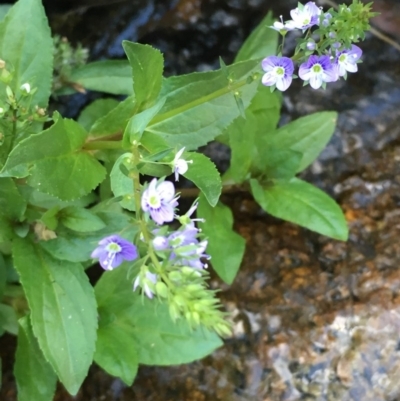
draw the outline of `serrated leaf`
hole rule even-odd
[[[223,133],[224,129],[236,118],[240,115],[235,99],[234,93],[239,92],[243,103],[243,107],[247,108],[257,89],[258,81],[247,84],[247,78],[253,74],[258,68],[257,61],[253,60],[236,64],[226,67],[235,81],[231,84],[222,70],[200,73],[196,73],[165,79],[163,85],[160,97],[167,97],[166,103],[159,113],[150,123],[146,129],[147,132],[153,133],[162,137],[169,147],[179,148],[186,147],[186,150],[193,150],[207,143]]]
[[[120,102],[114,99],[97,99],[91,103],[86,107],[83,110],[80,114],[77,121],[89,132],[92,127],[96,121],[102,118],[118,106]]]
[[[96,345],[96,352],[94,356],[94,361],[109,374],[120,378],[126,385],[131,386],[136,376],[138,368],[138,353],[129,331],[121,327],[117,324],[113,324],[105,327],[100,327],[98,331],[98,337]]]
[[[132,284],[127,278],[128,266],[123,266],[103,275],[96,285],[95,290],[97,301],[99,306],[100,322],[100,330],[115,326],[126,334],[130,336],[132,343],[126,345],[137,349],[140,363],[151,365],[172,365],[186,363],[199,359],[207,355],[222,344],[218,336],[204,328],[191,329],[183,319],[173,322],[170,316],[167,304],[146,299],[136,292],[132,292]]]
[[[75,206],[68,206],[60,211],[59,215],[61,223],[66,227],[74,231],[81,232],[92,232],[100,230],[105,227],[105,223],[96,215],[87,209]]]
[[[255,179],[250,180],[252,193],[255,199],[265,211],[276,217],[298,224],[311,230],[330,237],[341,240],[347,240],[348,234],[348,229],[346,221],[342,211],[338,204],[326,194],[314,186],[297,178],[291,180],[282,182],[278,181],[271,185],[264,187]]]
[[[245,240],[232,229],[233,223],[233,218],[231,210],[225,205],[220,202],[214,207],[210,206],[201,194],[197,211],[197,217],[205,219],[205,223],[200,223],[203,233],[208,239],[207,253],[211,255],[211,262],[214,269],[222,280],[229,284],[233,282],[242,261],[245,249]]]
[[[260,148],[268,148],[269,146],[284,149],[290,149],[304,154],[297,170],[298,173],[303,170],[311,164],[325,147],[332,135],[335,129],[337,117],[337,112],[318,112],[295,120],[273,132],[269,132],[260,138]]]
[[[90,90],[108,93],[116,95],[133,95],[132,82],[132,73],[131,68],[128,62],[124,60],[102,60],[100,61],[92,62],[72,71],[72,73],[69,77],[69,81]]]
[[[63,200],[70,200],[84,196],[92,190],[104,179],[106,169],[90,154],[82,149],[87,135],[85,131],[79,124],[72,120],[60,118],[50,128],[39,134],[30,137],[22,141],[14,148],[1,172],[1,176],[13,176],[19,178],[29,176],[27,181],[29,185],[41,191],[57,197]]]
[[[10,85],[14,92],[18,92],[21,85],[29,82],[32,88],[37,88],[37,90],[32,96],[32,105],[38,105],[41,107],[46,107],[50,93],[52,80],[53,58],[53,42],[44,9],[40,0],[19,0],[9,11],[6,17],[0,24],[0,51],[1,59],[6,61],[8,69],[13,71],[13,79]],[[5,100],[4,84],[0,84],[1,92],[0,99]]]
[[[138,108],[138,104],[134,96],[130,96],[118,104],[115,108],[110,111],[103,117],[97,120],[92,126],[89,133],[89,139],[97,138],[97,139],[123,133],[127,124],[129,119],[136,113]]]
[[[182,157],[189,162],[188,164],[189,168],[183,176],[193,182],[201,191],[211,206],[215,206],[217,203],[221,193],[222,189],[221,177],[213,162],[207,157],[199,153],[192,152],[188,153],[184,153]]]
[[[122,45],[127,56],[132,69],[133,85],[133,91],[138,103],[144,105],[144,109],[152,105],[156,98],[158,97],[161,87],[164,64],[163,56],[160,51],[150,46],[127,41],[123,41]]]
[[[75,395],[87,373],[88,369],[92,362],[95,347],[97,323],[97,309],[92,287],[81,265],[55,259],[38,246],[27,240],[16,239],[13,244],[13,253],[14,263],[20,277],[28,302],[31,312],[31,320],[34,334],[46,359],[50,364],[70,394]]]
[[[14,367],[14,374],[16,381],[19,401],[52,401],[56,389],[57,377],[51,366],[45,359],[40,349],[31,327],[29,315],[19,320],[18,344],[16,354],[16,359]]]

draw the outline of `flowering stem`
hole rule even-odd
[[[140,180],[140,176],[139,172],[136,168],[131,174],[133,181],[133,187],[135,204],[136,216],[137,220],[139,221],[141,233],[142,233],[144,241],[148,247],[148,254],[154,265],[161,273],[161,266],[152,246],[148,229],[141,210],[141,201]],[[133,160],[136,167],[140,162],[140,154],[138,148],[138,144],[134,144],[132,147],[132,152]]]

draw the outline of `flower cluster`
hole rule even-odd
[[[220,304],[213,291],[209,289],[206,280],[208,276],[206,268],[210,256],[205,253],[208,242],[202,237],[201,230],[196,227],[196,222],[204,220],[192,217],[198,206],[198,202],[194,203],[187,213],[181,216],[175,214],[178,204],[174,186],[171,182],[154,178],[144,189],[140,200],[141,210],[138,214],[141,230],[140,239],[138,247],[129,241],[117,235],[112,235],[101,240],[98,246],[92,253],[92,258],[98,258],[101,266],[106,270],[112,270],[120,265],[125,261],[135,261],[131,266],[131,270],[135,275],[133,282],[133,291],[140,289],[144,295],[151,299],[155,296],[168,302],[170,314],[174,320],[183,316],[192,327],[200,324],[213,329],[222,336],[230,333],[230,328],[220,309]],[[172,229],[168,224],[176,218],[181,225],[178,229]],[[173,163],[180,159],[182,152],[178,153]],[[186,168],[184,164],[179,161],[178,166]]]
[[[375,14],[370,12],[369,5],[360,4],[357,0],[353,0],[353,4],[349,6],[340,6],[338,12],[332,9],[325,13],[313,2],[309,2],[304,5],[300,4],[289,13],[293,19],[285,22],[283,20],[275,22],[271,28],[277,30],[284,37],[290,31],[301,30],[305,37],[299,40],[294,54],[291,58],[282,56],[270,56],[264,59],[261,65],[264,72],[262,79],[264,85],[284,91],[288,88],[294,77],[295,62],[299,64],[298,76],[314,89],[326,86],[326,83],[338,81],[342,76],[346,80],[348,72],[357,72],[357,65],[360,61],[362,50],[351,42],[356,42],[363,37],[364,30],[369,28],[368,21]]]

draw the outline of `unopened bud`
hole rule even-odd
[[[6,64],[6,62],[4,60],[0,59],[0,69],[1,69],[5,68]]]
[[[163,298],[167,298],[168,296],[168,289],[164,282],[158,281],[155,286],[156,294]]]
[[[25,84],[21,85],[20,89],[21,91],[27,93],[25,94],[29,94],[31,91],[31,87],[29,83],[23,83]]]

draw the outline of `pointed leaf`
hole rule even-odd
[[[135,347],[135,343],[130,335],[130,332],[116,323],[99,328],[96,346],[96,352],[94,358],[95,362],[108,373],[121,379],[128,386],[132,385],[137,373],[138,367],[138,353]]]
[[[50,95],[52,79],[53,57],[53,42],[50,30],[41,0],[19,0],[8,13],[6,17],[0,24],[0,51],[1,59],[5,60],[7,64],[14,69],[14,77],[10,85],[14,92],[19,91],[20,86],[25,83],[29,83],[32,88],[37,88],[37,92],[32,95],[32,105],[38,105],[41,107],[46,107]],[[0,93],[4,94],[4,85],[0,84],[1,89]]]
[[[269,132],[264,136],[260,138],[260,142],[264,142],[259,148],[267,148],[271,146],[283,149],[291,149],[299,152],[304,155],[296,172],[302,171],[314,161],[325,147],[332,135],[335,129],[337,117],[337,112],[318,112],[295,120],[273,132]]]
[[[25,199],[21,196],[13,179],[9,178],[0,178],[0,213],[1,213],[12,219],[20,220],[24,214],[27,206]]]
[[[92,287],[81,265],[55,259],[44,251],[40,246],[35,245],[28,240],[17,239],[13,245],[13,253],[14,263],[20,277],[28,302],[31,312],[31,320],[34,334],[46,359],[51,365],[66,388],[72,395],[76,394],[91,365],[95,349],[97,322],[97,316],[96,303]]]
[[[252,192],[256,200],[264,210],[276,217],[295,223],[324,235],[341,240],[347,240],[348,236],[348,229],[346,221],[342,211],[338,204],[326,194],[314,186],[297,178],[291,180],[282,182],[278,181],[270,186],[263,187],[256,179],[250,180]]]
[[[57,377],[50,364],[46,361],[34,335],[31,327],[29,315],[19,320],[18,344],[16,354],[16,359],[14,367],[14,375],[16,379],[19,401],[52,401],[56,389]]]
[[[122,43],[132,69],[133,81],[133,90],[136,100],[139,104],[146,104],[145,108],[152,105],[152,104],[158,96],[161,88],[162,78],[164,63],[163,56],[160,51],[150,46],[126,41]]]
[[[199,153],[189,152],[183,154],[183,158],[188,161],[192,161],[194,163],[188,163],[188,169],[184,176],[186,178],[190,180],[200,189],[211,206],[215,206],[217,203],[222,190],[221,177],[213,162],[207,157]]]
[[[200,197],[197,216],[205,219],[205,223],[200,223],[204,234],[208,239],[207,253],[211,255],[211,262],[214,269],[217,273],[226,283],[231,284],[235,277],[242,261],[245,249],[245,239],[232,230],[233,222],[232,211],[226,206],[220,202],[215,207],[211,207],[205,200],[202,194]]]

